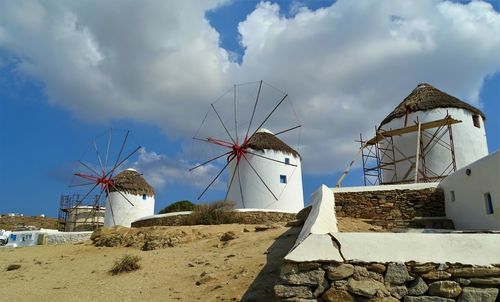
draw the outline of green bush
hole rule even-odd
[[[113,275],[119,274],[121,273],[134,271],[140,268],[140,264],[139,263],[141,259],[139,256],[131,255],[128,254],[116,260],[115,261],[113,267],[108,271]]]
[[[234,202],[230,201],[217,201],[209,204],[202,204],[197,206],[190,215],[186,215],[184,223],[186,225],[210,225],[238,223],[238,218],[237,214],[233,211],[234,207]]]
[[[162,214],[174,212],[189,211],[193,211],[196,207],[196,205],[191,202],[187,200],[181,200],[169,205],[161,210],[160,209],[159,214]]]

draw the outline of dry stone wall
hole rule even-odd
[[[413,189],[374,191],[350,192],[334,192],[336,217],[348,217],[368,219],[373,224],[381,226],[390,229],[397,227],[417,227],[454,229],[453,224],[451,220],[443,219],[431,219],[434,217],[445,217],[444,192],[438,188],[427,188],[417,190]],[[419,217],[427,217],[423,220]]]
[[[476,267],[457,264],[440,264],[430,263],[420,264],[412,262],[404,263],[362,263],[358,262],[330,263],[309,262],[301,263],[285,262],[281,270],[280,281],[274,288],[276,296],[280,301],[298,301],[307,302],[318,301],[353,302],[357,301],[388,302],[404,301],[409,302],[492,302],[499,301],[500,275],[500,265],[489,267]]]
[[[242,224],[255,224],[278,223],[282,223],[296,220],[296,214],[291,213],[275,212],[254,211],[242,212],[238,212],[233,212],[235,221]],[[186,215],[175,215],[173,216],[157,217],[136,221],[132,223],[131,227],[139,227],[162,226],[175,226],[186,225],[185,220]]]

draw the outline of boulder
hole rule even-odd
[[[351,295],[348,291],[340,289],[333,288],[329,288],[321,297],[325,302],[355,302],[356,300],[353,295]]]
[[[427,280],[445,280],[450,279],[451,275],[451,274],[445,271],[431,271],[422,275],[422,279],[423,278]]]
[[[371,271],[382,274],[383,273],[386,271],[386,266],[384,264],[378,263],[372,263],[366,268]]]
[[[335,267],[331,266],[327,268],[327,276],[329,280],[334,281],[341,280],[346,278],[350,276],[354,273],[354,266],[350,264],[342,264],[340,265]]]
[[[417,277],[416,279],[408,283],[407,287],[408,289],[408,295],[417,296],[423,295],[428,289],[428,287],[421,277]]]
[[[435,282],[430,284],[429,287],[429,294],[447,298],[453,298],[459,296],[462,291],[462,289],[458,283],[454,281],[437,281]]]
[[[496,267],[467,267],[463,268],[451,268],[447,270],[453,277],[466,277],[464,278],[473,277],[477,277],[496,276],[500,276],[500,268]]]
[[[384,284],[381,283],[377,281],[368,279],[359,281],[354,279],[355,278],[350,278],[347,285],[349,292],[353,293],[354,294],[366,297],[372,297],[376,294],[379,289],[385,288]]]
[[[284,283],[292,285],[300,285],[317,286],[322,283],[325,275],[325,272],[321,269],[314,270],[295,273],[287,274],[282,274],[281,279]]]
[[[275,285],[274,287],[275,295],[280,298],[290,298],[294,297],[301,298],[313,298],[313,294],[311,289],[309,287],[305,286],[299,286],[279,285]]]
[[[389,288],[389,292],[390,292],[392,296],[397,297],[395,298],[400,299],[407,295],[408,291],[407,287],[404,285],[394,285],[396,286],[392,286]]]
[[[414,278],[409,275],[406,266],[402,263],[389,263],[385,277],[385,281],[391,284],[401,285],[408,281],[410,281],[414,279]]]
[[[481,288],[465,287],[462,292],[462,294],[458,300],[458,302],[473,302],[477,301],[486,302],[495,302],[498,295],[499,290],[496,288]]]
[[[433,296],[417,296],[419,297],[411,296],[405,296],[404,301],[405,302],[455,302],[455,300],[451,299]]]

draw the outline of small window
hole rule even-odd
[[[143,200],[146,200],[147,196],[146,194],[143,194],[142,197]]]
[[[480,128],[480,122],[479,115],[475,114],[472,115],[473,124],[475,127]]]
[[[493,207],[491,194],[488,192],[484,194],[485,204],[486,209],[486,213],[489,215],[494,213],[494,211]]]
[[[285,164],[288,165],[290,164],[290,159],[289,158],[285,158]]]
[[[455,193],[452,189],[450,192],[451,200],[453,203],[455,200]]]
[[[287,179],[286,175],[280,175],[280,183],[286,184],[287,183]]]

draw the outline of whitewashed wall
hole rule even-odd
[[[433,110],[412,112],[408,115],[407,126],[414,125],[417,118],[422,123],[443,119],[448,111],[452,118],[463,121],[460,123],[452,125],[452,129],[457,169],[465,166],[488,154],[488,150],[484,122],[479,115],[480,129],[474,126],[471,112],[467,110],[458,108],[438,108]],[[426,166],[436,173],[441,174],[451,162],[451,155],[450,151],[439,145],[435,145],[432,149],[426,156]],[[417,131],[416,132],[394,137],[394,145],[402,151],[406,156],[415,155],[417,143]],[[403,181],[403,176],[411,165],[407,160],[396,164],[397,181]],[[385,130],[396,129],[404,127],[405,116],[393,120],[381,127]],[[393,178],[394,172],[390,171],[383,171],[383,178],[384,182],[390,182]],[[414,180],[414,172],[413,170],[405,180]],[[396,161],[405,157],[396,151]],[[447,133],[443,138],[444,141],[449,142],[449,137]],[[389,161],[386,157],[382,157],[383,162]],[[432,133],[437,129],[428,129]],[[424,139],[425,143],[429,139]]]
[[[132,206],[119,192],[110,192],[106,202],[106,208],[104,222],[104,227],[111,227],[117,225],[128,227],[130,227],[132,222],[146,216],[154,215],[154,207],[155,201],[154,196],[147,196],[144,200],[142,195],[135,195],[122,192],[134,206]],[[110,214],[112,209],[114,215]]]
[[[453,220],[457,229],[483,229],[500,230],[500,151],[497,151],[459,170],[442,180],[439,185],[444,191],[445,195],[445,205],[447,217]],[[486,209],[486,203],[484,194],[488,192],[491,194],[494,214],[487,214]],[[451,191],[454,191],[455,201],[452,201],[452,195]],[[465,174],[468,168],[470,171],[470,175]]]
[[[248,159],[270,189],[276,196],[278,200],[275,199],[266,188],[252,169],[244,159],[240,160],[239,168],[243,198],[241,196],[238,173],[237,171],[232,185],[229,190],[228,199],[234,201],[236,209],[269,209],[295,213],[301,210],[304,206],[301,167],[300,159],[290,154],[269,150],[260,151],[249,149],[253,153],[257,153],[269,158],[284,162],[285,158],[289,158],[291,166],[265,159],[251,154],[246,155]],[[229,177],[228,184],[236,166],[236,159],[228,166],[228,173]],[[286,175],[287,179],[287,184],[280,183],[280,175]]]

